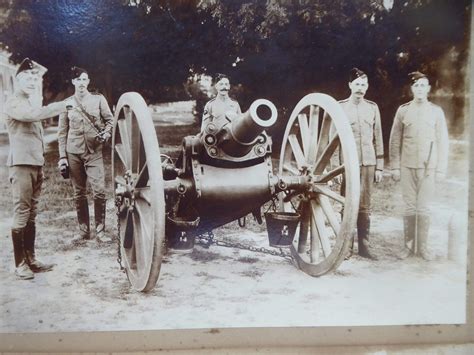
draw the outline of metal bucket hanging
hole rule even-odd
[[[269,212],[265,214],[265,218],[266,222],[269,241],[269,245],[272,247],[289,247],[293,240],[298,223],[300,219],[300,214],[293,212]]]

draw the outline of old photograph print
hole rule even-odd
[[[471,1],[436,0],[300,0],[222,1],[210,0],[76,1],[2,0],[0,6],[0,333],[222,328],[466,324],[466,287],[468,236],[469,80]]]

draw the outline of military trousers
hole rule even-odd
[[[67,153],[67,156],[70,169],[70,176],[74,191],[74,196],[75,200],[79,200],[87,198],[87,180],[90,184],[94,199],[105,199],[105,177],[102,150],[91,153],[87,152],[82,154]]]
[[[401,182],[402,194],[405,205],[405,209],[404,216],[410,216],[418,214],[429,215],[430,211],[430,206],[435,190],[435,169],[413,168],[401,167]]]
[[[373,190],[374,181],[375,175],[375,165],[370,166],[360,166],[360,194],[359,213],[364,213],[370,216],[371,208],[371,197]]]
[[[29,221],[34,222],[37,214],[37,208],[41,191],[42,184],[44,179],[43,170],[43,166],[21,165],[9,167],[9,180],[11,184],[14,210],[12,229],[19,229],[24,228]]]
[[[371,209],[371,196],[373,189],[374,182],[375,176],[375,165],[371,166],[360,166],[360,191],[359,210],[359,214],[364,213],[370,215]],[[345,179],[343,179],[341,189],[343,196],[345,196]]]

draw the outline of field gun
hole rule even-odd
[[[337,268],[347,252],[352,231],[356,222],[359,200],[359,167],[354,138],[347,119],[340,105],[328,95],[316,93],[305,96],[296,106],[290,116],[283,136],[278,170],[273,170],[271,137],[264,131],[277,122],[277,109],[272,102],[262,99],[254,101],[246,112],[240,115],[227,114],[207,120],[197,135],[184,137],[179,158],[175,161],[161,154],[150,111],[139,93],[125,93],[119,99],[114,119],[112,165],[118,220],[121,255],[128,278],[135,289],[145,291],[152,289],[158,280],[163,254],[170,250],[192,252],[196,237],[252,213],[258,222],[262,224],[261,207],[271,201],[278,201],[279,210],[265,214],[271,247],[290,248],[292,258],[299,269],[312,276],[319,276]],[[340,166],[332,166],[331,158],[336,153],[342,158]],[[344,191],[335,178],[344,175]]]

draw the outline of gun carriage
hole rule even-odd
[[[359,201],[359,168],[355,142],[347,118],[338,103],[328,95],[316,93],[307,95],[296,106],[290,116],[282,140],[278,170],[272,168],[272,139],[265,131],[277,121],[277,109],[270,101],[261,99],[254,102],[244,114],[234,117],[216,117],[205,124],[202,131],[197,135],[184,137],[180,155],[176,162],[161,154],[150,111],[139,93],[125,93],[119,99],[115,113],[112,148],[112,167],[118,218],[121,255],[128,278],[134,288],[141,291],[153,289],[158,279],[163,255],[169,248],[192,250],[194,237],[210,231],[252,213],[261,224],[261,206],[278,198],[279,211],[268,216],[278,221],[277,234],[290,235],[287,244],[297,268],[312,276],[319,276],[337,268],[345,256],[356,220]],[[340,156],[341,165],[333,166],[330,159],[336,154]],[[343,185],[335,182],[337,176],[345,176]],[[288,226],[292,219],[293,227],[288,234]]]

